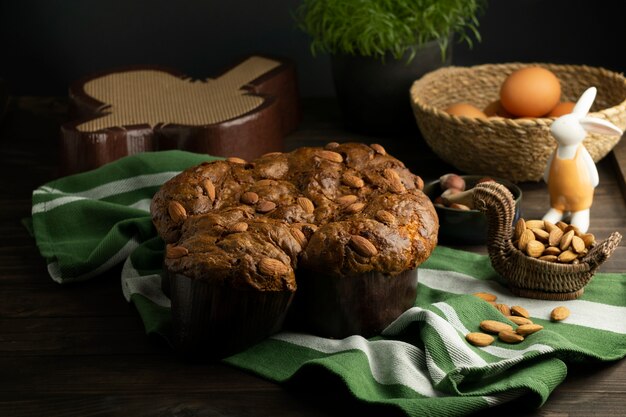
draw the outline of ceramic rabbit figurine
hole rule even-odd
[[[549,159],[544,174],[544,180],[548,186],[551,208],[542,219],[555,223],[563,219],[566,214],[571,213],[571,224],[577,227],[584,233],[589,228],[589,216],[593,198],[593,192],[599,181],[598,173],[594,161],[582,143],[588,132],[610,135],[622,135],[621,129],[606,120],[586,116],[596,97],[597,91],[595,87],[590,87],[581,95],[572,112],[556,119],[551,126],[551,132],[557,142],[557,147]]]

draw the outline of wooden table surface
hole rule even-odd
[[[280,386],[222,364],[191,364],[183,362],[159,340],[145,336],[142,323],[133,306],[126,303],[122,295],[118,268],[86,283],[61,286],[51,280],[34,242],[20,222],[29,216],[32,190],[57,176],[57,141],[59,124],[66,116],[67,105],[61,98],[13,98],[0,128],[0,324],[0,416],[328,416],[373,414],[372,410],[349,399],[340,385],[318,386],[315,381],[297,380],[287,386]],[[614,363],[569,366],[569,375],[540,409],[530,409],[524,398],[489,410],[480,415],[535,416],[605,416],[626,415],[626,361]],[[400,138],[369,137],[352,133],[343,127],[338,107],[332,99],[311,99],[304,101],[304,119],[299,130],[286,139],[287,150],[302,146],[319,146],[330,140],[380,143],[427,181],[455,169],[438,160],[414,131]],[[614,163],[616,159],[626,163],[624,148],[619,149],[599,163],[600,182],[592,209],[591,230],[600,240],[616,229],[626,236],[626,205],[620,190],[623,183]],[[522,210],[525,218],[540,218],[548,204],[545,185],[538,183],[521,184],[524,194]],[[600,271],[626,272],[626,248],[623,243]],[[484,253],[484,246],[464,248]]]

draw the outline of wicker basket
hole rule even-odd
[[[453,116],[442,110],[457,102],[469,102],[481,109],[499,98],[500,86],[510,73],[525,66],[536,65],[549,69],[560,79],[562,88],[562,101],[576,101],[585,89],[592,86],[598,87],[598,94],[590,115],[610,121],[622,129],[626,128],[626,78],[622,75],[604,69],[585,66],[542,64],[510,63],[506,64],[490,64],[471,67],[447,67],[428,73],[413,84],[410,91],[413,110],[420,130],[426,142],[439,157],[463,172],[496,176],[516,182],[540,180],[549,157],[556,145],[548,129],[554,118],[510,119],[497,117],[486,119],[481,119]],[[589,134],[583,143],[596,162],[603,158],[619,141],[619,137]]]
[[[492,266],[506,281],[512,293],[523,297],[554,300],[568,300],[577,298],[583,294],[585,285],[590,281],[601,264],[608,259],[623,238],[619,232],[615,232],[605,240],[594,245],[578,264],[560,264],[529,257],[512,244],[512,226],[515,204],[512,196],[506,186],[493,182],[479,184],[472,189],[474,205],[487,216],[488,232],[487,247]]]

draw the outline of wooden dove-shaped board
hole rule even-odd
[[[151,67],[136,67],[94,75],[73,84],[70,89],[70,99],[77,119],[61,127],[61,173],[68,174],[92,169],[127,155],[148,151],[179,149],[219,156],[235,156],[246,159],[252,159],[268,152],[283,150],[283,137],[296,128],[300,115],[295,66],[287,61],[259,56],[250,56],[214,79],[194,80],[174,70]]]

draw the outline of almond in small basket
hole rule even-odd
[[[525,220],[520,218],[515,225],[513,238],[515,246],[526,255],[546,262],[566,264],[577,264],[588,252],[595,243],[595,236],[590,233],[583,234],[575,226],[560,222],[555,224],[542,220]]]

